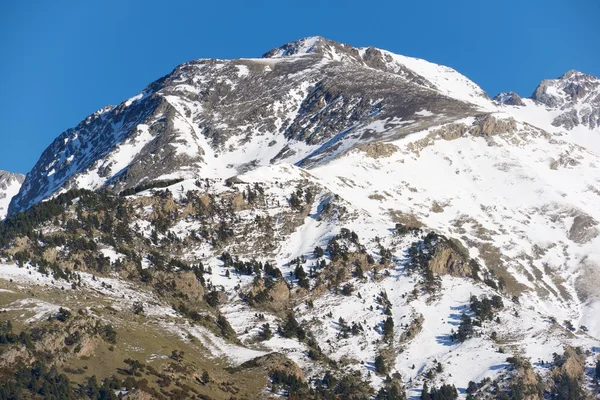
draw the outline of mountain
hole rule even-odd
[[[0,363],[0,375],[15,387],[37,387],[22,378],[33,375],[56,383],[56,371],[64,374],[62,392],[91,397],[97,390],[129,396],[208,398],[404,399],[429,398],[493,398],[526,399],[598,397],[600,341],[600,209],[600,130],[597,123],[598,79],[575,71],[541,83],[529,99],[508,91],[491,99],[472,81],[451,68],[373,48],[355,48],[316,36],[280,46],[255,59],[197,60],[184,64],[120,105],[106,107],[60,135],[42,155],[11,202],[8,219],[0,223],[0,303],[11,325],[0,325],[1,352],[6,360],[27,360],[26,364]],[[44,376],[34,361],[56,370]]]
[[[6,216],[8,209],[9,204],[13,196],[17,194],[26,176],[20,174],[16,174],[4,171],[0,171],[0,220]]]
[[[320,38],[309,38],[269,52],[262,59],[214,60],[198,60],[178,66],[172,73],[149,85],[143,92],[115,107],[109,106],[89,116],[76,127],[61,134],[44,152],[28,176],[19,195],[11,203],[10,214],[21,211],[63,189],[109,187],[117,192],[149,181],[174,177],[228,177],[256,166],[282,162],[313,164],[344,151],[356,144],[383,138],[391,139],[477,113],[478,104],[487,105],[486,96],[478,87],[456,71],[420,60],[403,57],[373,48],[357,49]]]
[[[600,80],[596,77],[579,72],[575,70],[570,70],[558,79],[543,81],[536,89],[531,98],[549,107],[563,111],[553,120],[553,125],[560,126],[569,129],[579,125],[583,125],[592,129],[600,127]]]

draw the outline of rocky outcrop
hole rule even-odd
[[[415,338],[421,331],[423,326],[424,319],[423,315],[420,314],[412,320],[404,330],[400,336],[399,341],[400,343],[404,343]]]
[[[246,300],[253,304],[258,308],[272,311],[278,313],[288,309],[291,295],[291,292],[286,282],[280,279],[275,281],[272,286],[267,286],[264,279],[260,279],[253,284],[248,294],[245,295]]]
[[[283,372],[288,375],[295,376],[302,380],[305,380],[304,374],[297,364],[282,354],[274,352],[248,361],[240,365],[239,369],[258,369],[263,371],[268,376],[278,371]]]
[[[556,79],[550,79],[542,81],[531,96],[532,99],[551,108],[563,110],[563,112],[556,117],[552,123],[553,125],[571,129],[578,125],[582,125],[592,129],[600,127],[600,80],[596,77],[574,70],[570,70],[562,76]],[[583,104],[586,105],[584,107],[578,106]]]
[[[509,359],[512,365],[515,369],[509,382],[513,388],[518,388],[523,400],[540,400],[544,399],[543,385],[539,376],[535,372],[531,364],[528,360],[523,359],[518,355],[515,356],[510,358]]]
[[[469,127],[465,124],[461,123],[451,123],[453,124],[448,124],[438,129],[432,131],[431,133],[437,136],[438,135],[445,140],[454,140],[459,138],[465,135],[469,131]]]
[[[398,151],[398,147],[394,144],[381,142],[373,142],[357,146],[356,149],[357,150],[364,153],[368,157],[375,159],[388,157],[392,155]]]
[[[180,272],[174,275],[173,280],[174,281],[176,290],[192,299],[201,299],[204,295],[205,291],[203,286],[197,279],[195,274],[191,271],[184,272]]]
[[[435,249],[432,258],[429,260],[428,267],[435,275],[448,275],[466,277],[472,275],[472,269],[469,264],[468,256],[462,253],[462,252],[450,239],[443,239],[435,245]]]
[[[521,106],[525,106],[525,104],[520,96],[514,92],[502,92],[495,96],[493,99],[495,102],[506,105]]]
[[[560,168],[570,167],[574,167],[580,164],[581,163],[574,158],[567,152],[565,152],[560,155],[558,159],[552,159],[550,162],[550,168],[554,170],[558,170]]]
[[[584,213],[580,213],[575,216],[572,224],[569,230],[568,234],[568,238],[576,243],[583,244],[598,236],[599,232],[597,228],[598,222],[590,216]]]
[[[501,119],[491,115],[486,115],[477,117],[470,131],[473,136],[492,136],[507,133],[514,133],[517,129],[517,122],[512,118]]]

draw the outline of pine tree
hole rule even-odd
[[[388,367],[386,364],[384,357],[380,354],[376,356],[374,364],[375,370],[378,374],[382,375],[386,375],[389,371]]]
[[[431,398],[429,393],[429,389],[427,383],[428,382],[424,382],[422,391],[420,399],[423,400],[430,400]]]
[[[316,246],[314,250],[314,254],[315,258],[319,258],[323,257],[324,253],[323,248],[319,246]]]
[[[211,379],[209,373],[205,370],[203,370],[203,372],[201,376],[202,383],[205,385],[209,383],[210,383]]]
[[[302,266],[303,265],[298,264],[295,269],[294,272],[295,277],[298,281],[299,286],[303,288],[308,290],[310,287],[308,278],[306,273]]]
[[[261,340],[268,340],[272,338],[273,337],[273,333],[268,323],[266,323],[262,325],[261,330],[259,334]]]
[[[387,340],[393,337],[394,329],[394,322],[392,317],[390,316],[389,315],[383,323],[383,328],[382,328],[384,336]]]

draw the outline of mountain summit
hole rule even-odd
[[[478,86],[454,70],[421,60],[400,56],[374,48],[355,48],[316,37],[291,43],[271,51],[263,59],[200,60],[182,64],[170,74],[151,84],[141,93],[115,107],[108,107],[91,115],[74,128],[64,132],[45,151],[28,176],[21,191],[11,202],[10,214],[21,211],[61,190],[72,188],[108,188],[119,192],[153,180],[179,176],[217,176],[225,178],[255,167],[279,162],[317,164],[357,145],[377,139],[393,139],[445,122],[450,122],[475,113],[481,108],[489,107],[487,96]]]

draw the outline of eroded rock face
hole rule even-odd
[[[580,164],[581,163],[574,158],[567,152],[563,153],[562,153],[558,159],[552,159],[550,163],[550,168],[554,170],[558,170],[559,168],[563,168],[574,167]]]
[[[261,295],[261,292],[264,292],[265,296],[268,300],[259,302],[256,306],[277,312],[285,311],[289,306],[291,293],[288,286],[284,280],[277,280],[272,287],[266,287],[264,280],[259,280],[252,288],[249,294],[255,298]]]
[[[420,313],[417,317],[412,320],[408,326],[400,336],[399,341],[401,343],[403,343],[413,339],[421,332],[423,326],[424,318]]]
[[[585,369],[585,357],[572,347],[567,347],[563,355],[558,359],[557,366],[552,369],[552,374],[555,379],[562,376],[566,376],[573,380],[578,381],[583,377]]]
[[[432,131],[432,133],[440,135],[441,138],[445,140],[454,140],[459,138],[465,135],[469,130],[468,125],[460,123],[458,124],[449,124],[444,126],[439,129]]]
[[[433,256],[429,262],[428,267],[435,275],[448,275],[465,277],[467,276],[471,276],[472,270],[469,264],[467,257],[459,251],[453,243],[449,240],[443,240],[436,245]]]
[[[470,129],[470,133],[474,136],[492,136],[505,133],[511,133],[517,130],[517,122],[512,118],[502,119],[496,118],[491,115],[486,115],[484,116],[477,117],[473,127]]]
[[[367,144],[359,145],[356,149],[364,153],[369,157],[375,159],[388,157],[395,153],[399,148],[395,145],[390,143],[378,142],[372,142]]]
[[[205,293],[205,290],[192,271],[184,271],[177,273],[174,277],[171,275],[165,275],[165,277],[172,278],[175,285],[175,289],[179,292],[187,296],[191,299],[202,299]],[[157,278],[161,278],[160,274],[157,274]]]
[[[598,236],[599,232],[596,227],[598,222],[588,215],[583,213],[575,216],[572,224],[568,234],[569,239],[577,243],[581,244],[585,243]]]

